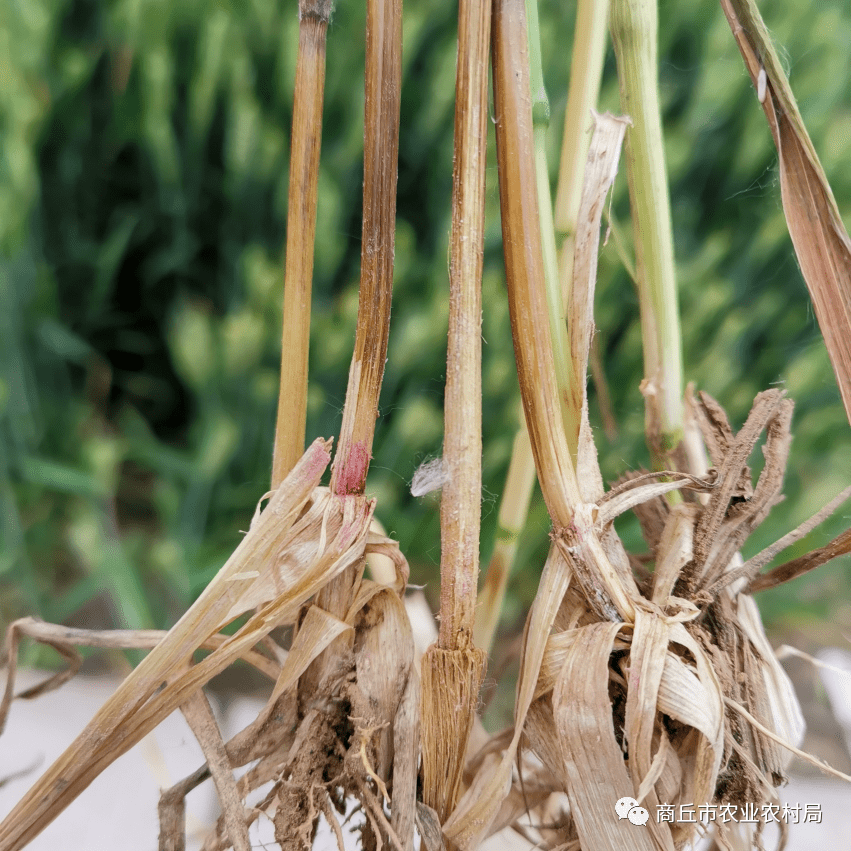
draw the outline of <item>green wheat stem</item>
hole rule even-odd
[[[533,129],[534,156],[545,282],[556,375],[563,421],[571,455],[575,463],[577,450],[582,398],[581,388],[577,386],[574,371],[568,361],[570,351],[564,315],[562,293],[559,277],[551,192],[546,150],[546,142],[550,119],[550,108],[543,77],[539,19],[537,0],[526,0]]]
[[[658,69],[657,48],[658,12],[656,0],[611,0],[611,30],[617,58],[622,108],[632,121],[626,144],[630,198],[633,223],[645,369],[644,393],[646,400],[647,434],[655,464],[665,463],[664,458],[681,441],[683,425],[681,334],[675,273],[671,218],[657,82]]]

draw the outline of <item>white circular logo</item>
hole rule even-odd
[[[619,799],[616,804],[615,807],[616,812],[620,820],[628,817],[628,814],[631,809],[638,806],[638,801],[631,797],[627,796]]]
[[[635,825],[642,825],[646,824],[649,818],[649,813],[646,808],[639,806],[633,806],[628,813],[628,818],[631,823]]]

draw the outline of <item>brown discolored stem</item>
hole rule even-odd
[[[283,318],[281,374],[272,468],[272,489],[277,488],[304,452],[313,266],[317,202],[317,187],[321,141],[327,29],[332,9],[331,0],[301,0],[299,10],[300,17],[299,42],[294,97],[288,206]]]
[[[401,0],[368,0],[366,30],[363,212],[361,272],[355,346],[351,363],[340,435],[333,466],[330,486],[333,493],[342,496],[364,494],[371,455],[388,342],[393,275],[401,84],[402,12]],[[355,592],[362,566],[356,565],[345,570],[322,589],[317,598],[320,607],[340,618],[345,617]]]
[[[333,468],[331,489],[339,495],[363,493],[370,460],[388,342],[393,272],[401,82],[402,0],[367,0],[365,96],[363,217],[360,291],[355,346],[350,371],[340,437]]]
[[[548,307],[544,279],[533,150],[532,119],[529,86],[524,0],[495,0],[493,34],[494,97],[496,109],[496,133],[502,227],[510,316],[520,389],[539,483],[553,524],[553,536],[574,573],[590,607],[603,618],[629,620],[634,617],[635,582],[619,574],[604,551],[594,528],[589,506],[583,504],[561,414],[550,333]]]
[[[550,514],[557,529],[570,525],[574,506],[580,501],[576,479],[562,421],[550,335],[539,226],[529,79],[524,0],[495,0],[493,26],[493,66],[497,153],[504,250],[512,331],[523,405],[541,487]]]

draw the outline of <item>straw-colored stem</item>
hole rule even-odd
[[[559,401],[544,279],[535,167],[526,34],[526,18],[523,0],[497,0],[494,10],[493,35],[493,66],[497,151],[503,238],[511,320],[520,387],[531,445],[546,504],[555,525],[562,528],[569,524],[579,498],[574,469],[567,445]]]
[[[578,0],[574,36],[570,80],[561,151],[554,217],[558,250],[558,267],[564,305],[568,305],[572,284],[575,241],[586,160],[593,120],[591,111],[596,108],[600,89],[605,54],[609,0]]]
[[[498,516],[495,546],[487,568],[476,608],[476,620],[474,632],[474,644],[489,653],[491,649],[503,606],[508,578],[516,555],[519,538],[525,525],[535,481],[535,468],[529,436],[523,421],[515,436],[509,467]],[[522,421],[523,414],[521,407],[520,416]]]
[[[481,283],[483,262],[487,117],[488,50],[490,31],[490,4],[484,0],[461,0],[459,7],[458,60],[457,66],[451,244],[449,320],[443,461],[445,477],[441,506],[441,620],[438,644],[442,649],[456,649],[469,643],[473,627],[478,577],[481,498]]]
[[[647,435],[657,462],[680,442],[683,430],[682,373],[681,339],[674,262],[672,230],[657,82],[657,46],[658,12],[655,0],[611,0],[611,29],[616,53],[623,111],[631,118],[633,126],[627,134],[627,157],[630,195],[633,223],[645,369],[644,391],[647,405]]]
[[[331,489],[339,495],[363,493],[371,455],[388,342],[393,273],[401,79],[402,11],[401,0],[367,0],[365,96],[363,216],[360,290],[355,347],[350,370],[340,436],[333,468]]]
[[[491,11],[489,0],[459,0],[450,276],[450,294],[443,464],[445,475],[441,506],[441,604],[438,642],[427,650],[422,660],[423,800],[436,811],[442,823],[449,817],[458,799],[467,745],[475,714],[487,655],[472,645],[478,577],[481,498],[481,286],[484,234],[488,59]]]
[[[368,0],[366,30],[363,209],[361,271],[355,346],[351,363],[340,435],[331,476],[331,491],[341,496],[363,494],[370,462],[388,342],[394,263],[395,222],[401,84],[402,0]],[[325,586],[318,596],[318,605],[337,617],[345,618],[360,575],[361,565],[356,565],[347,569]]]
[[[327,28],[332,6],[330,0],[301,0],[299,41],[294,94],[284,294],[281,374],[272,468],[272,488],[276,489],[303,453],[305,437],[312,283],[317,201],[317,187],[321,141]]]

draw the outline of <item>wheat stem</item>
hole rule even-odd
[[[569,358],[570,350],[563,308],[559,275],[546,144],[550,121],[550,107],[544,83],[537,0],[526,0],[527,35],[529,51],[529,73],[532,114],[534,162],[542,256],[555,370],[561,410],[571,456],[575,462],[577,449],[582,397],[581,386],[577,384]]]
[[[568,526],[579,498],[574,469],[566,439],[554,364],[550,319],[545,288],[535,166],[526,33],[526,18],[523,0],[497,0],[494,11],[493,38],[494,97],[497,115],[496,132],[503,239],[512,328],[521,394],[535,463],[545,500],[552,519],[558,527]]]
[[[443,463],[446,480],[442,490],[441,515],[441,616],[439,647],[456,650],[460,639],[465,644],[472,634],[478,573],[481,499],[481,289],[484,230],[488,54],[491,13],[487,0],[460,0],[459,11],[458,58],[457,65],[450,274],[450,293]]]
[[[516,556],[519,538],[525,526],[534,485],[536,479],[534,461],[528,432],[523,421],[522,405],[519,414],[522,422],[515,435],[508,472],[500,504],[494,549],[487,568],[477,604],[474,640],[476,646],[490,652],[502,610],[509,575]]]
[[[567,362],[569,346],[564,315],[572,273],[573,239],[564,240],[565,218],[572,222],[572,234],[576,227],[592,109],[596,102],[602,72],[608,0],[579,0],[564,139],[562,149],[555,219],[551,210],[551,198],[545,146],[550,117],[550,109],[543,78],[538,12],[536,2],[528,0],[527,9],[535,166],[545,279],[556,372],[567,439],[574,458],[578,439],[581,396],[581,385],[573,378],[575,370]],[[500,507],[495,544],[478,600],[475,634],[476,645],[487,649],[491,647],[503,604],[508,577],[516,554],[518,539],[525,524],[535,480],[535,468],[528,431],[522,421],[514,441],[507,479]],[[569,253],[570,267],[566,273],[561,270],[565,253]]]
[[[472,644],[478,576],[481,499],[481,289],[484,231],[488,58],[491,15],[490,0],[459,0],[450,276],[450,294],[443,464],[445,476],[441,506],[441,585],[440,626],[437,644],[430,647],[422,659],[423,799],[445,822],[454,808],[458,797],[469,735],[475,716],[487,655]]]
[[[355,346],[350,370],[340,436],[333,467],[331,489],[339,495],[363,493],[371,455],[388,342],[393,273],[401,82],[402,10],[401,0],[367,0],[365,93],[363,219],[360,289]]]
[[[554,217],[558,250],[558,267],[562,290],[563,306],[568,304],[572,285],[575,239],[583,185],[585,166],[593,120],[591,111],[596,107],[600,88],[605,54],[609,0],[578,0],[570,79],[561,151]]]
[[[330,487],[338,496],[363,495],[369,467],[388,343],[394,262],[395,221],[401,82],[402,13],[401,0],[368,0],[366,32],[363,212],[361,268],[355,347],[351,363],[339,440],[333,466]],[[345,617],[356,589],[363,565],[354,565],[337,576],[322,589],[317,598],[318,605],[338,618]]]
[[[332,9],[331,0],[301,0],[299,38],[294,97],[288,205],[280,385],[272,467],[272,488],[276,489],[304,452],[312,287],[317,200],[317,187],[321,141],[327,29]]]
[[[632,128],[627,134],[627,154],[629,185],[633,222],[645,368],[646,428],[649,442],[657,463],[680,442],[683,433],[682,370],[681,337],[675,274],[671,217],[657,83],[657,46],[658,12],[655,0],[611,0],[611,29],[617,58],[622,108],[632,121]]]

